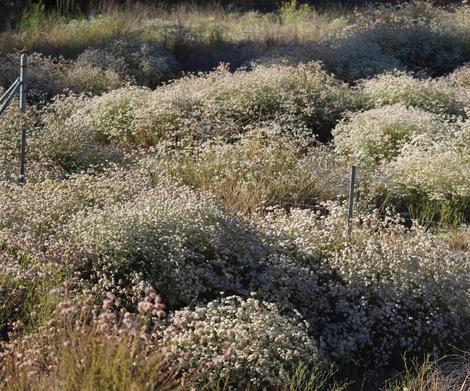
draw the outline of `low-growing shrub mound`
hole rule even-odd
[[[401,104],[418,108],[438,114],[450,117],[457,116],[465,116],[465,105],[459,99],[459,91],[447,83],[434,79],[418,79],[408,74],[394,72],[396,73],[386,73],[370,80],[365,81],[360,84],[360,89],[367,106],[374,108],[401,103]]]
[[[154,87],[162,83],[178,77],[180,71],[180,67],[175,57],[158,44],[150,42],[140,42],[136,40],[124,39],[118,39],[111,42],[102,49],[87,49],[77,58],[77,65],[86,65],[107,70],[109,69],[116,72],[124,78],[135,80],[138,84],[150,87]]]
[[[131,201],[115,204],[92,212],[77,214],[68,226],[67,235],[92,254],[96,254],[97,259],[94,263],[94,268],[111,279],[122,280],[124,285],[132,282],[131,277],[139,276],[150,285],[154,286],[166,297],[173,308],[189,304],[194,300],[213,297],[221,291],[237,293],[246,293],[250,273],[265,250],[253,232],[238,220],[229,216],[208,198],[197,194],[185,188],[159,184],[158,189],[149,190]]]
[[[127,80],[122,79],[118,73],[111,69],[103,69],[89,65],[81,65],[78,63],[60,58],[52,58],[39,53],[33,53],[28,56],[27,68],[28,100],[34,103],[39,103],[46,101],[59,94],[69,90],[79,93],[88,93],[97,94],[115,89],[124,86]],[[19,75],[20,53],[14,53],[3,56],[0,60],[0,86],[9,87]]]
[[[153,181],[140,169],[130,169],[111,167],[101,172],[94,172],[70,175],[67,180],[51,179],[36,182],[30,181],[22,188],[0,182],[0,229],[8,229],[19,234],[26,235],[38,243],[45,242],[50,238],[60,236],[64,225],[68,223],[73,216],[80,211],[83,216],[90,208],[96,213],[97,209],[102,208],[108,205],[126,200],[131,200],[141,193],[151,189],[160,178],[155,175]]]
[[[420,135],[437,138],[445,134],[451,126],[445,123],[438,115],[401,104],[390,105],[362,112],[354,113],[337,125],[333,132],[336,151],[351,160],[369,165],[376,165],[391,160],[399,154],[403,146]]]
[[[416,354],[433,351],[446,351],[451,344],[460,344],[468,331],[469,276],[470,270],[467,255],[461,251],[455,253],[439,240],[419,226],[409,230],[396,217],[370,214],[358,216],[354,221],[353,235],[350,241],[346,241],[346,211],[343,206],[329,204],[327,216],[310,210],[293,209],[289,213],[279,209],[260,219],[260,230],[275,238],[275,242],[291,255],[280,253],[271,256],[271,268],[265,274],[261,284],[279,297],[292,303],[310,323],[312,335],[321,342],[321,355],[340,363],[362,367],[383,366],[398,360],[403,353]]]
[[[283,375],[291,371],[297,362],[315,362],[318,358],[316,344],[307,334],[308,326],[297,316],[282,316],[277,305],[252,298],[244,299],[237,296],[232,296],[210,302],[206,305],[174,312],[169,327],[163,331],[163,342],[166,353],[173,361],[173,365],[190,378],[201,371],[204,375],[197,381],[215,383],[225,379],[226,384],[245,389],[280,386]],[[206,363],[207,368],[202,371],[200,363]]]
[[[388,191],[391,195],[400,198],[402,204],[407,205],[408,211],[414,217],[426,220],[436,219],[446,223],[457,224],[468,221],[470,214],[470,147],[468,126],[464,125],[463,129],[453,132],[449,130],[445,139],[438,141],[424,137],[420,137],[404,147],[395,160],[386,165],[383,169],[385,174]]]

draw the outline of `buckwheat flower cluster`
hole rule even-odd
[[[359,87],[367,105],[373,108],[377,108],[387,105],[402,104],[449,117],[456,116],[465,116],[465,105],[459,100],[459,90],[451,85],[446,79],[436,79],[416,78],[409,74],[402,72],[391,72],[382,74],[369,80],[362,81],[359,85]]]
[[[169,326],[161,332],[165,354],[185,376],[200,372],[201,381],[215,381],[221,378],[231,379],[237,381],[237,389],[246,386],[277,386],[283,371],[287,370],[298,360],[315,360],[317,356],[316,344],[307,334],[307,325],[295,316],[287,317],[280,314],[278,307],[274,304],[252,298],[244,299],[237,296],[229,296],[192,309],[185,309],[175,312],[171,318]]]
[[[77,213],[67,227],[66,235],[71,238],[80,246],[96,256],[94,266],[96,270],[106,270],[106,275],[114,275],[116,280],[129,281],[128,276],[134,272],[141,272],[148,283],[158,289],[173,306],[191,303],[195,298],[212,297],[222,290],[230,292],[246,292],[246,280],[250,275],[243,270],[249,271],[256,263],[265,250],[251,229],[237,219],[229,216],[208,197],[196,194],[187,188],[161,184],[157,189],[151,189],[130,201],[113,204],[83,213]]]
[[[337,125],[333,132],[336,151],[348,157],[352,162],[361,162],[367,165],[376,165],[390,160],[399,155],[403,146],[418,136],[423,134],[431,138],[437,138],[452,129],[452,125],[445,123],[438,115],[401,104],[390,105],[362,112],[354,113]]]
[[[306,210],[274,211],[260,222],[260,229],[268,233],[284,251],[270,255],[268,270],[259,281],[262,286],[269,287],[271,293],[294,304],[311,325],[311,334],[320,341],[320,355],[341,362],[345,361],[358,366],[384,365],[402,352],[443,351],[448,343],[460,343],[468,329],[469,269],[468,257],[465,253],[452,251],[442,242],[419,227],[410,231],[400,224],[400,218],[390,215],[384,219],[377,215],[362,215],[355,222],[352,240],[346,240],[344,223],[346,219],[345,209],[333,204],[328,208],[328,215]]]
[[[449,132],[447,138],[438,142],[431,140],[424,141],[421,137],[403,148],[399,156],[384,168],[388,176],[388,182],[398,187],[397,192],[403,194],[414,192],[425,194],[432,200],[438,200],[453,199],[464,203],[469,207],[470,197],[470,134],[468,125],[464,125],[462,129],[456,132]]]
[[[118,144],[132,143],[132,140],[136,135],[133,130],[132,123],[137,109],[146,103],[149,97],[150,91],[144,88],[136,87],[125,87],[100,96],[95,97],[90,99],[66,121],[65,126],[75,134],[82,132],[90,131],[96,140],[105,143],[114,142]]]

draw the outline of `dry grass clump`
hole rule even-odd
[[[0,234],[0,262],[2,266],[0,273],[0,339],[4,340],[9,332],[20,324],[23,332],[31,332],[41,325],[51,314],[57,302],[56,298],[48,295],[49,290],[62,287],[69,276],[66,269],[66,265],[58,263],[53,259],[42,255],[40,250],[31,239],[24,235],[14,235],[10,232],[2,230]]]
[[[109,292],[100,309],[93,305],[91,296],[75,303],[65,296],[57,306],[52,318],[37,331],[23,338],[18,338],[12,333],[12,342],[3,344],[4,349],[0,355],[0,373],[3,380],[0,390],[15,390],[19,387],[37,390],[94,390],[98,389],[169,390],[187,389],[177,380],[165,361],[162,350],[156,346],[146,326],[144,316],[128,312],[119,305],[119,300]]]
[[[320,147],[312,148],[307,137],[294,137],[283,134],[283,128],[271,123],[251,131],[240,137],[236,142],[228,144],[221,141],[212,140],[202,144],[197,149],[189,148],[178,152],[170,151],[165,153],[159,152],[153,162],[152,170],[164,172],[193,187],[216,194],[233,211],[251,212],[271,206],[280,205],[287,207],[316,205],[319,201],[344,196],[347,186],[347,169],[341,162],[335,161],[334,157],[328,149]]]
[[[470,366],[468,352],[464,352],[463,354],[459,355],[446,356],[438,360],[432,360],[427,357],[423,364],[420,365],[415,362],[409,363],[404,373],[399,375],[397,380],[388,382],[385,389],[387,391],[397,391],[405,389],[416,391],[420,390],[439,391],[463,390],[467,389],[470,381]]]

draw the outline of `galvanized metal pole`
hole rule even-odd
[[[19,108],[21,113],[24,113],[26,109],[26,78],[27,56],[22,53],[20,61],[20,67],[19,90]],[[25,172],[26,150],[26,129],[23,124],[21,135],[21,143],[20,160],[20,164],[19,185],[24,185],[26,181]]]
[[[350,190],[349,195],[349,199],[348,220],[348,235],[349,239],[351,237],[352,229],[352,219],[353,215],[354,199],[355,182],[356,176],[356,166],[353,165],[351,168]]]

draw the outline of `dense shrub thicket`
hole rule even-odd
[[[22,115],[14,103],[0,118],[0,341],[0,389],[176,389],[183,386],[207,389],[345,390],[342,381],[354,374],[399,368],[404,354],[416,358],[439,357],[455,348],[468,349],[470,294],[469,232],[470,206],[470,77],[470,16],[468,5],[441,8],[425,3],[370,7],[346,15],[318,14],[313,8],[290,3],[271,13],[208,13],[177,11],[192,17],[176,23],[172,14],[141,16],[129,11],[74,21],[59,18],[48,28],[38,24],[28,40],[18,32],[0,36],[0,50],[47,47],[46,52],[67,51],[67,59],[35,54],[30,56],[29,108]],[[229,48],[240,57],[235,64],[221,64],[210,72],[181,74],[196,51],[211,62]],[[350,236],[348,232],[346,200],[350,165],[357,165],[356,203]],[[27,185],[17,186],[19,136],[25,127],[28,134]],[[9,51],[0,61],[0,85],[6,86],[15,78],[19,52]],[[382,386],[367,379],[366,386],[373,390]],[[59,32],[53,46],[51,31]],[[267,31],[276,26],[277,38]]]

